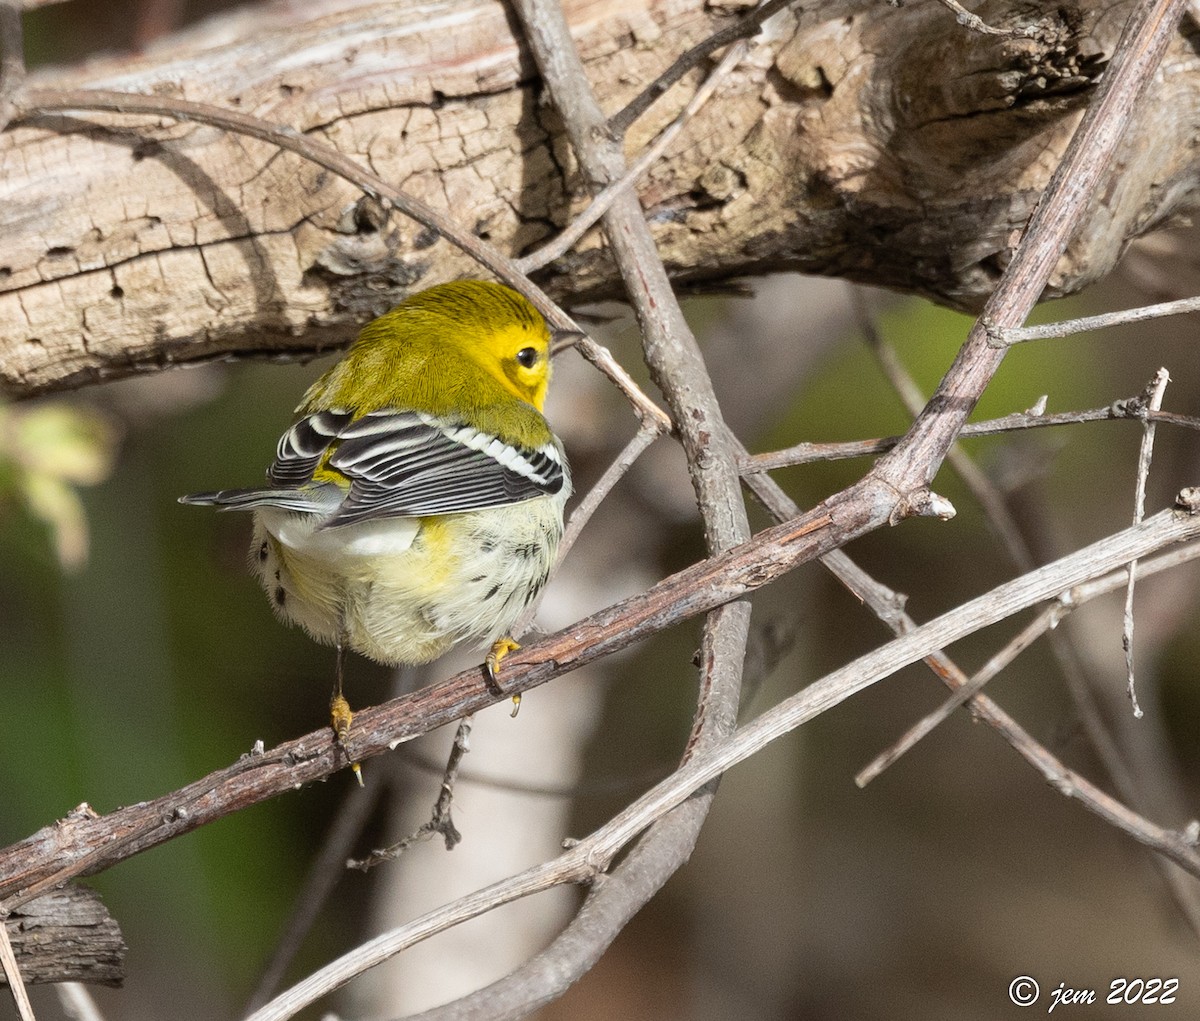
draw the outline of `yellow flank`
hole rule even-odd
[[[299,624],[321,643],[336,644],[340,636],[349,648],[387,665],[431,661],[459,641],[493,642],[502,637],[545,585],[561,534],[563,497],[544,497],[509,506],[420,519],[409,547],[391,552],[342,557],[335,567],[327,557],[308,549],[288,547],[272,540],[268,530],[271,512],[259,511],[256,532],[257,550],[266,555],[252,557],[261,582],[278,616],[287,623]],[[397,519],[398,535],[413,519]]]
[[[419,556],[423,572],[415,581],[414,590],[418,597],[432,599],[440,597],[448,585],[453,583],[453,567],[457,557],[456,540],[460,542],[461,522],[455,522],[454,516],[421,517],[415,554]]]

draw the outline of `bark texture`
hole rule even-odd
[[[912,0],[900,9],[876,0],[836,0],[783,13],[756,38],[750,54],[638,188],[664,260],[676,280],[704,284],[782,268],[848,276],[974,310],[990,293],[1077,120],[1076,116],[1133,6],[1130,0],[1070,0],[1054,5],[996,0],[973,8],[990,23],[1029,33],[1000,36],[969,31],[935,0]],[[233,354],[305,353],[348,341],[360,324],[418,288],[472,272],[472,262],[421,224],[384,215],[349,184],[289,153],[208,127],[153,118],[82,112],[26,118],[0,135],[0,389],[18,396]],[[526,254],[583,208],[587,196],[503,2],[450,0],[432,6],[326,0],[252,7],[194,28],[145,54],[37,73],[30,87],[95,87],[184,97],[255,114],[319,138],[459,220],[507,253]],[[1086,226],[1062,259],[1047,293],[1073,292],[1111,269],[1130,240],[1186,211],[1195,188],[1194,140],[1200,118],[1200,66],[1191,37],[1178,37]],[[614,113],[681,54],[746,9],[738,2],[706,6],[698,0],[568,0],[564,5],[590,77]],[[536,278],[564,303],[619,293],[615,273],[597,231]],[[686,75],[629,133],[631,154],[682,107],[708,64]]]
[[[111,917],[95,891],[85,887],[67,886],[16,908],[8,919],[0,923],[7,925],[10,938],[25,984],[39,984],[78,981],[117,987],[123,983],[126,947],[118,925]],[[0,971],[0,987],[8,984]]]

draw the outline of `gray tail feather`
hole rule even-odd
[[[314,503],[312,496],[295,490],[261,488],[257,489],[234,489],[191,494],[177,498],[181,504],[215,506],[221,510],[247,510],[259,507],[268,506],[304,512],[313,512],[319,509]]]

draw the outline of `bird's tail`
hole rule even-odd
[[[299,490],[268,488],[232,489],[191,494],[178,498],[181,504],[214,506],[221,510],[249,510],[261,507],[272,507],[301,512],[318,513],[329,509],[323,502],[315,498],[316,494]]]

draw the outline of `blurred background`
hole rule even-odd
[[[691,860],[620,936],[600,963],[541,1019],[993,1019],[1017,1013],[1006,992],[1014,975],[1035,976],[1045,995],[1060,984],[1106,993],[1113,978],[1179,977],[1178,1015],[1195,1016],[1200,1003],[1198,881],[1169,882],[1150,853],[1047,786],[1001,739],[961,711],[873,783],[860,791],[853,775],[946,694],[924,667],[913,667],[861,694],[728,774]],[[198,367],[0,408],[0,607],[7,654],[0,661],[0,843],[16,842],[85,801],[100,812],[165,793],[229,763],[261,739],[267,747],[317,728],[325,721],[334,656],[276,621],[245,565],[249,519],[176,504],[181,493],[257,482],[304,388],[328,362]],[[368,874],[340,871],[282,978],[290,983],[380,931],[554,854],[564,837],[585,835],[674,767],[692,721],[698,622],[527,694],[517,720],[501,705],[478,716],[454,807],[465,841],[451,853],[433,841]],[[407,834],[429,816],[451,735],[440,732],[367,764],[365,792],[346,773],[202,829],[91,879],[130,945],[125,988],[94,993],[107,1019],[236,1017],[260,984],[329,832],[345,831],[355,856]],[[1084,708],[1045,641],[1025,653],[988,691],[1053,753],[1110,792],[1115,785],[1089,739],[1088,714],[1104,720],[1150,819],[1176,828],[1200,814],[1198,570],[1187,567],[1138,586],[1137,644],[1142,721],[1132,721],[1125,695],[1119,595],[1078,610],[1060,629],[1074,648]],[[909,419],[867,344],[848,284],[785,275],[751,282],[753,298],[690,298],[686,305],[730,423],[751,450],[902,433]],[[969,441],[963,446],[992,481],[1039,563],[1058,557],[1129,523],[1140,426],[1118,421]],[[703,555],[682,454],[659,440],[601,508],[547,593],[538,625],[550,631],[634,592]],[[1048,411],[1095,408],[1139,393],[1161,365],[1172,371],[1165,408],[1200,414],[1194,318],[1184,317],[1014,348],[974,418],[1024,411],[1048,394]],[[578,900],[571,890],[525,901],[419,947],[301,1016],[397,1017],[438,1004],[502,975],[551,940]],[[745,720],[886,638],[886,631],[818,565],[809,565],[753,597],[754,649],[742,714]],[[947,466],[934,485],[959,511],[950,523],[915,520],[856,542],[847,552],[926,620],[1018,573],[962,481]],[[68,3],[26,16],[30,50],[41,62],[148,43],[159,31],[228,4],[110,4]],[[548,411],[585,493],[635,430],[621,398],[572,352],[559,357]],[[1179,229],[1136,245],[1117,276],[1083,296],[1040,310],[1048,319],[1196,294],[1195,233]],[[927,394],[950,362],[971,320],[918,301],[868,291],[862,297],[880,332]],[[1200,442],[1194,433],[1159,427],[1147,506],[1153,512],[1200,479]],[[469,653],[399,677],[359,659],[351,664],[347,692],[358,707],[440,678],[479,657]],[[849,460],[784,469],[775,477],[806,507],[859,478],[869,462]],[[595,334],[643,381],[636,331],[618,306],[604,307]],[[950,650],[967,671],[980,667],[1026,620],[1001,625]],[[52,991],[33,990],[39,1019],[65,1017]],[[1136,1007],[1088,1006],[1089,1018],[1127,1017]],[[17,1016],[0,995],[0,1018]]]

